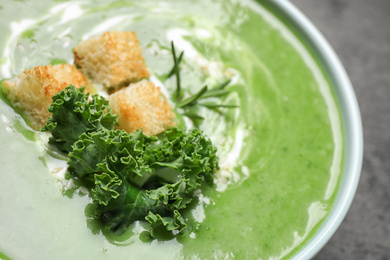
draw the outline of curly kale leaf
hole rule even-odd
[[[165,209],[157,205],[155,201],[149,198],[146,194],[144,190],[125,180],[124,179],[120,186],[114,188],[119,195],[110,199],[106,205],[103,202],[101,195],[107,195],[107,193],[101,194],[97,191],[92,193],[92,198],[97,206],[95,214],[97,215],[104,226],[109,229],[117,233],[121,233],[132,223],[137,220],[143,220],[151,211],[162,214],[165,213]],[[101,187],[98,183],[95,189]]]
[[[116,232],[120,232],[134,221],[145,219],[150,222],[151,235],[155,237],[155,228],[164,229],[168,231],[177,230],[180,234],[187,226],[180,213],[193,200],[195,191],[206,181],[210,182],[213,178],[213,173],[218,167],[218,159],[215,146],[198,130],[187,131],[174,128],[157,137],[152,137],[144,135],[141,130],[130,134],[120,130],[116,130],[85,133],[74,144],[68,160],[69,170],[81,180],[87,182],[91,190],[91,196],[96,207],[95,214],[106,227]]]
[[[206,137],[203,133],[196,129],[190,130],[187,134],[184,129],[173,128],[165,132],[161,137],[160,143],[153,148],[153,152],[151,153],[153,156],[151,166],[154,167],[169,167],[178,171],[181,173],[182,180],[186,182],[186,190],[192,192],[205,180],[209,182],[213,181],[213,173],[218,167],[218,163],[219,159],[216,155],[216,148],[212,144],[211,140]]]
[[[105,167],[113,170],[115,174],[119,175],[123,178],[129,178],[134,177],[133,174],[141,176],[146,172],[152,171],[147,163],[150,156],[149,145],[153,142],[157,141],[157,137],[144,135],[141,131],[131,134],[129,134],[122,130],[113,130],[109,131],[105,131],[85,133],[80,136],[79,140],[74,143],[73,149],[69,154],[68,162],[69,170],[81,178],[85,175],[92,174],[99,172]]]
[[[111,172],[108,173],[104,172],[103,173],[94,175],[95,187],[91,190],[92,198],[100,204],[107,206],[110,200],[118,198],[120,194],[119,191],[123,181],[116,176],[116,175]]]
[[[146,192],[149,198],[155,200],[157,205],[165,206],[169,211],[178,210],[186,208],[187,204],[191,202],[193,198],[193,194],[189,193],[186,189],[186,185],[184,181],[181,180],[173,184],[166,184],[156,189],[151,190],[147,190]]]
[[[187,225],[184,220],[179,211],[175,210],[174,209],[173,214],[169,215],[171,216],[166,216],[162,217],[161,215],[150,212],[149,213],[145,218],[150,224],[149,228],[151,231],[150,233],[152,237],[156,237],[156,231],[157,231],[162,228],[166,230],[167,231],[172,231],[176,230],[179,233],[186,229]]]
[[[79,136],[84,133],[106,130],[112,130],[118,121],[117,116],[110,113],[110,109],[108,105],[108,101],[99,95],[94,95],[90,96],[89,93],[83,93],[85,87],[76,88],[72,85],[70,85],[52,97],[53,101],[48,109],[52,114],[43,128],[42,131],[49,131],[53,134],[48,143],[55,145],[60,151],[69,152],[72,150],[71,145],[78,140]]]

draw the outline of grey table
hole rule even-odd
[[[356,195],[349,212],[338,230],[331,240],[315,258],[315,260],[330,259],[390,259],[390,0],[291,0],[316,26],[330,43],[340,58],[348,73],[355,90],[362,115],[364,135],[364,155],[362,173]]]

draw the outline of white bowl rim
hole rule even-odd
[[[314,52],[320,63],[329,76],[334,89],[335,95],[341,114],[343,124],[344,150],[344,164],[341,178],[336,197],[331,210],[315,234],[292,258],[293,260],[302,259],[311,259],[321,250],[334,234],[344,219],[350,207],[357,188],[361,172],[363,153],[363,133],[360,112],[356,97],[351,83],[347,74],[343,66],[335,52],[325,38],[303,13],[296,8],[293,4],[286,0],[268,0],[273,6],[292,22],[291,26],[297,30]]]

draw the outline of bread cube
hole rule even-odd
[[[102,84],[107,88],[118,88],[140,80],[149,77],[150,73],[146,65],[142,54],[142,50],[137,35],[133,32],[121,32],[114,31],[110,32],[106,32],[100,36],[95,37],[84,41],[78,44],[74,49],[74,56],[75,64],[80,67],[84,74],[94,81]]]
[[[2,90],[9,100],[14,108],[20,111],[32,128],[36,130],[40,129],[45,125],[50,114],[48,108],[52,102],[52,96],[71,84],[78,88],[85,85],[86,87],[86,91],[93,92],[93,87],[85,76],[72,65],[70,64],[60,64],[56,65],[48,65],[35,67],[20,74],[16,78],[3,82]]]
[[[128,132],[134,132],[139,129],[143,129],[143,132],[147,135],[156,135],[174,126],[173,117],[174,119],[174,114],[170,105],[158,86],[157,88],[153,83],[146,80],[139,81],[141,82],[131,84],[127,87],[121,89],[109,96],[109,103],[113,113],[118,115],[119,123],[119,129],[123,129]]]

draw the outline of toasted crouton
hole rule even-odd
[[[94,81],[102,84],[106,87],[117,88],[140,80],[149,77],[150,73],[146,65],[142,54],[142,50],[137,35],[133,32],[114,32],[106,32],[102,35],[89,39],[78,44],[74,49],[74,54],[75,64],[80,67],[83,72]]]
[[[157,87],[152,83],[146,80],[139,81],[141,82],[131,84],[127,87],[121,89],[109,96],[109,103],[113,113],[118,115],[119,123],[119,129],[123,129],[128,132],[134,132],[139,129],[143,129],[143,132],[147,135],[156,135],[174,126],[173,118],[175,117],[171,107],[162,93],[159,87]]]
[[[34,69],[26,70],[16,78],[3,82],[2,90],[13,106],[20,111],[33,129],[38,130],[45,125],[50,114],[48,108],[52,102],[52,96],[71,84],[78,88],[85,85],[87,91],[93,91],[93,88],[88,81],[86,77],[71,64],[60,64],[54,66],[50,65],[34,67]]]

